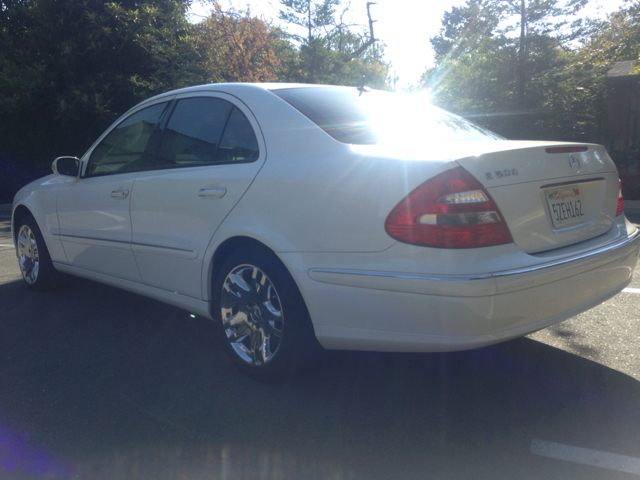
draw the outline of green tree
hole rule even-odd
[[[468,0],[466,5],[454,8],[445,14],[440,32],[431,42],[437,55],[437,65],[425,73],[422,82],[433,90],[436,103],[463,114],[476,116],[477,120],[512,138],[578,138],[587,134],[593,119],[592,113],[580,110],[581,95],[575,94],[588,79],[571,77],[569,68],[574,58],[571,45],[586,34],[581,21],[573,16],[584,4],[585,0],[571,0],[564,2],[556,0]]]
[[[151,1],[126,0],[111,2],[91,0],[2,0],[0,20],[0,98],[0,143],[3,154],[48,164],[54,156],[61,154],[80,155],[106,126],[141,99],[168,89],[187,85],[200,79],[193,67],[194,52],[185,15],[188,1],[159,0]]]
[[[591,69],[596,73],[600,74],[611,66],[614,62],[626,60],[639,60],[640,50],[640,0],[626,2],[618,11],[612,13],[604,20],[592,22],[590,32],[587,39],[579,50],[582,61],[576,65]],[[636,73],[640,73],[639,69]]]
[[[580,33],[581,19],[575,19],[571,28],[567,29],[569,21],[566,19],[574,15],[586,4],[588,0],[566,0],[563,4],[558,0],[508,0],[506,10],[507,15],[516,17],[519,27],[518,47],[517,88],[516,96],[519,104],[524,106],[527,83],[530,78],[528,65],[534,52],[542,51],[548,55],[550,50],[560,47],[570,39],[575,39]]]
[[[340,0],[279,0],[283,8],[279,13],[279,18],[288,24],[299,33],[289,33],[289,38],[297,47],[297,55],[287,61],[283,80],[311,83],[358,85],[366,84],[376,88],[387,88],[388,66],[383,60],[383,45],[374,37],[373,24],[368,3],[369,25],[368,30],[346,23],[344,19],[348,12],[348,7],[341,9]]]

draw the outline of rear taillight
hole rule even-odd
[[[421,185],[412,192],[395,207],[386,219],[385,226],[387,233],[396,240],[406,243],[424,246],[444,248],[467,248],[489,246],[513,242],[502,216],[495,203],[481,184],[461,167],[457,167],[434,177]]]
[[[616,212],[616,216],[621,215],[623,212],[623,202],[622,187],[622,183],[620,179],[619,180],[619,194],[617,208]]]

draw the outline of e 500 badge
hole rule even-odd
[[[490,180],[495,179],[500,179],[506,177],[514,176],[518,175],[518,170],[514,168],[510,169],[499,170],[494,172],[486,172],[485,174],[486,178]]]

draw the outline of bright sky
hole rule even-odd
[[[441,26],[441,20],[445,11],[451,10],[452,6],[459,6],[464,4],[467,0],[375,0],[377,4],[371,6],[372,18],[377,21],[374,25],[374,35],[386,44],[385,59],[391,62],[391,70],[398,78],[398,88],[417,83],[424,70],[433,64],[433,53],[429,41],[430,37],[437,35]],[[221,6],[232,4],[236,8],[250,6],[253,15],[262,16],[276,24],[280,5],[277,0],[254,0],[250,1],[234,0],[221,0]],[[623,4],[624,0],[591,0],[585,11],[588,16],[600,16],[616,10]],[[351,0],[351,5],[349,18],[355,23],[367,26],[366,7],[367,0]],[[202,14],[207,10],[194,2],[193,13]]]

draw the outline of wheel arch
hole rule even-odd
[[[274,250],[270,248],[262,242],[254,238],[246,236],[234,236],[224,240],[216,249],[208,266],[207,285],[207,290],[210,301],[210,312],[213,317],[213,288],[215,280],[225,259],[235,251],[246,249],[257,250],[262,251],[263,253],[272,257],[291,275],[290,271],[275,252]]]
[[[303,370],[303,366],[311,363],[315,354],[323,350],[315,335],[315,330],[305,301],[298,285],[291,271],[275,251],[255,238],[244,236],[235,236],[226,239],[216,249],[210,264],[209,287],[211,296],[210,307],[210,316],[218,325],[225,347],[236,365],[243,371],[256,378],[266,380],[282,378]],[[228,338],[226,327],[220,324],[222,295],[215,292],[221,292],[229,271],[237,270],[241,266],[253,265],[252,271],[261,270],[275,288],[274,293],[278,300],[279,309],[286,312],[287,332],[284,336],[280,335],[279,356],[267,367],[246,364],[246,357],[242,362],[238,360],[238,349],[227,342],[236,342]],[[262,327],[257,328],[255,323],[262,320],[251,320],[258,332],[262,331]],[[267,344],[271,345],[270,337],[262,337],[263,342],[267,338]],[[252,318],[252,315],[245,311],[245,318]],[[244,343],[245,334],[237,341]],[[254,305],[251,309],[258,308]],[[243,307],[236,305],[238,309]]]
[[[15,209],[13,213],[11,227],[12,225],[12,239],[15,245],[17,237],[18,231],[18,227],[23,219],[28,216],[35,218],[32,212],[25,205],[19,204]]]

